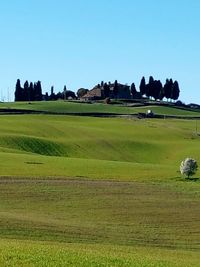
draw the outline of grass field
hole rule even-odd
[[[132,107],[126,106],[122,104],[114,105],[108,105],[101,103],[94,103],[92,104],[76,102],[54,101],[50,101],[48,102],[30,102],[30,104],[26,102],[0,103],[0,109],[4,108],[13,109],[26,109],[31,110],[42,111],[66,113],[100,113],[123,114],[136,114],[140,112],[144,112],[146,113],[148,109],[151,109],[154,113],[158,114],[167,115],[190,116],[200,116],[200,111],[190,110],[191,109],[186,110],[174,107],[162,106],[156,106],[136,107]]]
[[[122,182],[67,180],[63,181],[55,180],[2,180],[0,184],[1,194],[0,198],[1,204],[0,210],[1,218],[0,223],[1,235],[0,262],[13,264],[7,266],[46,266],[65,266],[65,264],[72,266],[198,266],[200,258],[199,251],[199,245],[200,232],[199,228],[200,214],[200,201],[194,192],[178,192],[168,185]],[[28,244],[26,240],[31,240]]]
[[[29,176],[33,175],[46,176],[58,176],[98,178],[129,179],[145,179],[152,178],[163,179],[173,178],[179,176],[178,172],[180,161],[185,157],[191,155],[199,159],[199,136],[195,136],[196,121],[168,120],[150,120],[110,119],[103,119],[76,117],[33,115],[15,115],[11,116],[1,116],[0,121],[1,125],[0,140],[1,176]]]
[[[0,266],[132,266],[179,267],[200,266],[200,181],[195,179],[188,181],[181,177],[179,171],[180,161],[187,156],[191,156],[199,160],[199,144],[200,138],[197,132],[200,126],[200,121],[182,120],[145,120],[114,118],[98,118],[48,115],[5,115],[0,117],[0,191]],[[200,177],[198,172],[195,178]]]

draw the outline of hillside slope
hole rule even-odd
[[[119,177],[123,174],[125,178],[146,176],[151,168],[150,176],[155,174],[158,170],[158,176],[165,176],[167,171],[171,176],[171,170],[176,175],[181,160],[185,157],[190,155],[199,159],[199,155],[198,146],[200,141],[199,136],[195,134],[196,126],[196,121],[166,120],[145,120],[112,118],[97,118],[61,116],[57,117],[44,115],[12,115],[0,117],[1,128],[0,137],[1,175],[18,175],[22,174],[27,175],[27,170],[31,170],[30,174],[39,174],[44,175],[46,170],[46,175],[71,176],[82,176],[91,177],[98,176],[110,178],[115,176]],[[28,161],[33,162],[43,162],[43,164],[30,164],[24,168]],[[70,169],[66,170],[67,163],[70,162]]]

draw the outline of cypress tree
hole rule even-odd
[[[172,96],[173,84],[173,80],[172,79],[168,80],[170,79],[166,79],[166,82],[164,86],[164,97],[168,98],[167,99],[167,100],[171,98]]]
[[[106,83],[105,82],[103,87],[104,91],[104,97],[106,98],[110,96],[110,88],[108,84]]]
[[[162,86],[159,97],[159,100],[163,100],[164,96],[165,98],[164,94],[164,90],[163,86]]]
[[[41,82],[39,81],[36,83],[34,83],[34,100],[39,101],[43,100],[42,99],[42,91]]]
[[[173,84],[172,94],[172,98],[173,100],[177,100],[179,97],[180,92],[179,85],[177,81],[176,80]]]
[[[29,101],[29,94],[30,96],[29,89],[29,84],[27,80],[24,84],[24,101]]]
[[[155,100],[160,99],[161,94],[162,90],[162,84],[160,80],[155,80],[154,82],[153,93],[152,98],[153,96]]]
[[[134,83],[132,83],[130,88],[132,97],[133,99],[137,93],[137,91]]]
[[[67,88],[65,84],[63,91],[63,99],[66,100],[66,98]]]
[[[146,95],[147,97],[151,97],[155,94],[153,93],[154,87],[154,80],[152,76],[149,77],[149,82],[146,86]]]
[[[15,92],[15,101],[22,101],[22,99],[23,95],[22,97],[23,91],[22,93],[23,88],[22,90],[20,79],[17,79],[16,87]]]
[[[140,90],[140,92],[142,96],[146,94],[146,86],[145,77],[142,77],[139,88]]]
[[[27,100],[31,101],[34,101],[34,89],[33,84],[34,83],[30,82],[29,89],[29,97],[28,95],[29,99]]]
[[[117,80],[115,80],[114,85],[113,92],[114,98],[117,98],[119,88],[117,87],[119,87],[118,84]]]

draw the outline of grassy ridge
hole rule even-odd
[[[89,103],[79,103],[59,101],[50,101],[48,102],[31,102],[31,104],[25,102],[3,103],[0,104],[0,108],[17,109],[24,109],[40,111],[56,112],[65,113],[95,113],[128,114],[136,114],[139,112],[145,112],[149,109],[153,110],[154,113],[158,114],[190,116],[200,116],[200,111],[185,110],[173,107],[161,106],[156,106],[136,107],[132,107],[121,105],[108,105],[101,103],[87,104]]]

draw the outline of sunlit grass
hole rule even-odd
[[[199,116],[200,112],[196,111],[191,111],[190,109],[186,110],[174,107],[162,106],[156,106],[136,107],[132,107],[121,104],[115,105],[109,105],[101,103],[94,103],[92,104],[76,102],[77,103],[66,101],[42,101],[38,102],[32,102],[30,103],[26,102],[0,103],[0,109],[3,108],[24,109],[42,111],[56,112],[67,113],[103,113],[126,114],[136,114],[139,112],[147,112],[148,109],[151,109],[154,113],[159,114],[171,115],[194,116]]]

